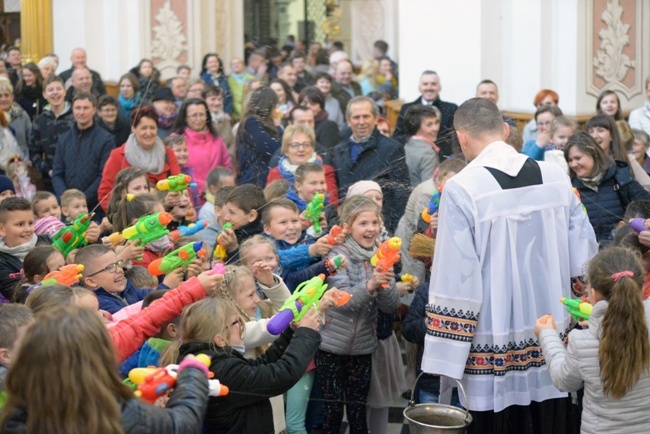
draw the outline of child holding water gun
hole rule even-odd
[[[35,323],[28,328],[16,358],[9,371],[6,382],[8,397],[0,422],[1,432],[130,433],[144,432],[164,434],[174,432],[200,433],[208,399],[207,367],[190,358],[180,363],[175,387],[165,409],[145,404],[135,398],[131,389],[123,384],[117,373],[117,365],[111,340],[98,316],[87,309],[72,306],[65,308],[56,308],[40,315]]]
[[[332,222],[336,220],[336,202],[333,207],[329,200],[325,170],[322,164],[311,162],[300,164],[295,171],[294,180],[294,185],[286,192],[286,197],[294,202],[298,207],[301,213],[303,228],[308,230],[311,236],[320,236],[328,222]],[[316,205],[320,205],[320,209],[314,210],[320,213],[319,217],[309,215],[315,212],[311,209]],[[316,200],[320,200],[320,203],[316,204]],[[317,194],[320,199],[315,199]],[[317,218],[316,222],[313,218]]]
[[[145,171],[136,167],[129,167],[119,171],[115,178],[114,189],[111,193],[106,213],[110,220],[115,212],[116,212],[119,204],[124,197],[128,194],[136,196],[144,194],[151,194],[152,187],[148,177]]]
[[[164,212],[164,207],[155,197],[149,194],[144,194],[137,196],[128,193],[121,201],[116,212],[113,215],[113,231],[121,233],[126,229],[137,223],[140,218]],[[119,259],[127,260],[131,260],[134,265],[146,267],[153,261],[163,256],[167,249],[171,248],[172,244],[170,240],[167,236],[161,235],[161,237],[143,246],[137,241],[125,240],[121,243],[124,243],[126,252],[118,249]]]
[[[47,245],[38,245],[31,249],[23,261],[23,268],[24,276],[14,290],[14,295],[13,302],[24,304],[25,300],[29,294],[32,286],[40,283],[47,274],[60,268],[65,265],[65,260],[62,254],[51,246]]]
[[[650,342],[648,328],[650,317],[650,306],[642,301],[642,287],[645,273],[637,256],[627,249],[611,247],[600,252],[588,263],[587,274],[589,283],[587,300],[593,305],[587,329],[571,331],[568,337],[568,348],[564,347],[552,317],[546,316],[537,320],[533,332],[538,336],[553,384],[560,390],[570,392],[584,387],[581,433],[642,433],[650,431],[650,416],[647,411],[650,400]]]
[[[372,199],[359,195],[347,199],[339,209],[341,222],[348,225],[349,233],[342,245],[333,247],[328,255],[329,259],[341,254],[347,258],[348,266],[327,278],[327,283],[353,296],[346,305],[329,309],[325,314],[325,324],[321,330],[322,342],[315,359],[324,399],[325,422],[323,428],[324,432],[338,432],[342,421],[344,402],[351,432],[367,432],[366,411],[366,399],[370,387],[372,355],[377,349],[377,337],[375,331],[375,324],[378,309],[387,313],[393,313],[400,305],[392,269],[381,271],[372,267],[370,261],[378,247],[382,225],[380,209]]]
[[[299,271],[317,262],[330,251],[332,246],[329,242],[327,237],[322,237],[317,241],[303,230],[298,208],[290,199],[280,198],[269,202],[262,211],[262,218],[265,235],[271,238],[275,243],[279,255],[283,278],[288,277],[283,273]],[[341,243],[346,236],[342,234],[337,241]],[[297,283],[307,280],[298,276]],[[333,271],[337,269],[328,267]]]
[[[212,357],[211,371],[215,374],[215,378],[229,387],[230,393],[225,397],[210,397],[203,430],[206,434],[265,433],[276,431],[269,397],[281,395],[289,389],[301,378],[316,350],[320,340],[318,330],[320,314],[312,308],[297,325],[296,329],[288,327],[267,350],[264,355],[254,360],[246,358],[244,340],[246,336],[239,310],[231,301],[221,298],[209,298],[196,303],[185,310],[181,320],[181,345],[173,342],[167,349],[177,349],[179,356],[204,353]]]
[[[315,363],[310,363],[307,371],[298,383],[286,393],[286,423],[288,432],[305,432],[305,418],[310,395],[314,381]],[[250,269],[264,265],[273,270],[278,270],[279,264],[279,259],[274,242],[270,239],[259,234],[243,242],[240,248],[241,259],[242,265]],[[292,272],[282,270],[281,274],[287,283],[292,293],[300,283],[307,281],[313,277],[322,274],[327,275],[335,273],[337,268],[344,268],[347,264],[346,258],[340,255],[341,263],[338,267],[332,260],[333,272],[325,264],[324,260],[301,270]],[[331,288],[329,294],[336,293]]]

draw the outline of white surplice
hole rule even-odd
[[[422,368],[426,372],[461,379],[468,395],[469,408],[474,411],[502,411],[505,407],[567,396],[553,386],[533,329],[536,319],[545,314],[553,314],[562,337],[568,330],[571,320],[559,298],[571,296],[570,278],[584,274],[584,266],[597,252],[595,234],[566,174],[555,164],[538,162],[543,183],[504,190],[486,167],[496,169],[512,177],[519,174],[527,158],[503,142],[493,142],[461,172],[446,183],[440,206],[438,229],[427,310],[427,333]]]

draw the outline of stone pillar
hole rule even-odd
[[[52,4],[51,0],[22,0],[21,5],[21,49],[24,63],[32,61],[37,62],[46,54],[53,51],[52,12]]]

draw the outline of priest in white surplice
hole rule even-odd
[[[533,330],[536,318],[551,313],[557,320],[558,329],[564,335],[569,329],[571,321],[559,299],[571,295],[571,278],[582,275],[585,263],[598,252],[595,235],[566,174],[556,165],[533,161],[518,153],[503,141],[509,131],[496,105],[487,99],[474,98],[462,104],[455,114],[454,124],[462,151],[470,164],[446,184],[440,207],[438,229],[427,310],[427,332],[422,370],[462,380],[475,421],[467,432],[523,433],[564,432],[567,397],[553,386]]]

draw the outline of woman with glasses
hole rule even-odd
[[[188,157],[186,165],[193,170],[193,181],[198,184],[199,193],[203,192],[208,173],[217,166],[226,167],[232,170],[232,165],[228,151],[223,141],[220,137],[212,121],[207,103],[203,99],[191,98],[183,102],[174,126],[174,134],[184,136],[187,145]]]
[[[333,167],[322,162],[322,158],[315,152],[315,136],[313,130],[303,125],[296,124],[287,127],[283,136],[281,150],[282,156],[279,161],[277,166],[271,169],[267,178],[267,185],[275,180],[285,179],[293,186],[296,169],[302,164],[312,162],[322,164],[325,171],[327,190],[329,197],[328,202],[338,206],[338,189],[335,172]]]
[[[98,195],[102,209],[107,210],[115,178],[122,169],[130,167],[136,167],[145,171],[152,186],[172,175],[177,175],[181,173],[180,167],[172,148],[165,148],[161,139],[157,136],[158,122],[158,114],[152,106],[146,106],[140,109],[135,109],[131,115],[131,134],[125,144],[113,150],[105,164],[100,185],[98,191]]]

